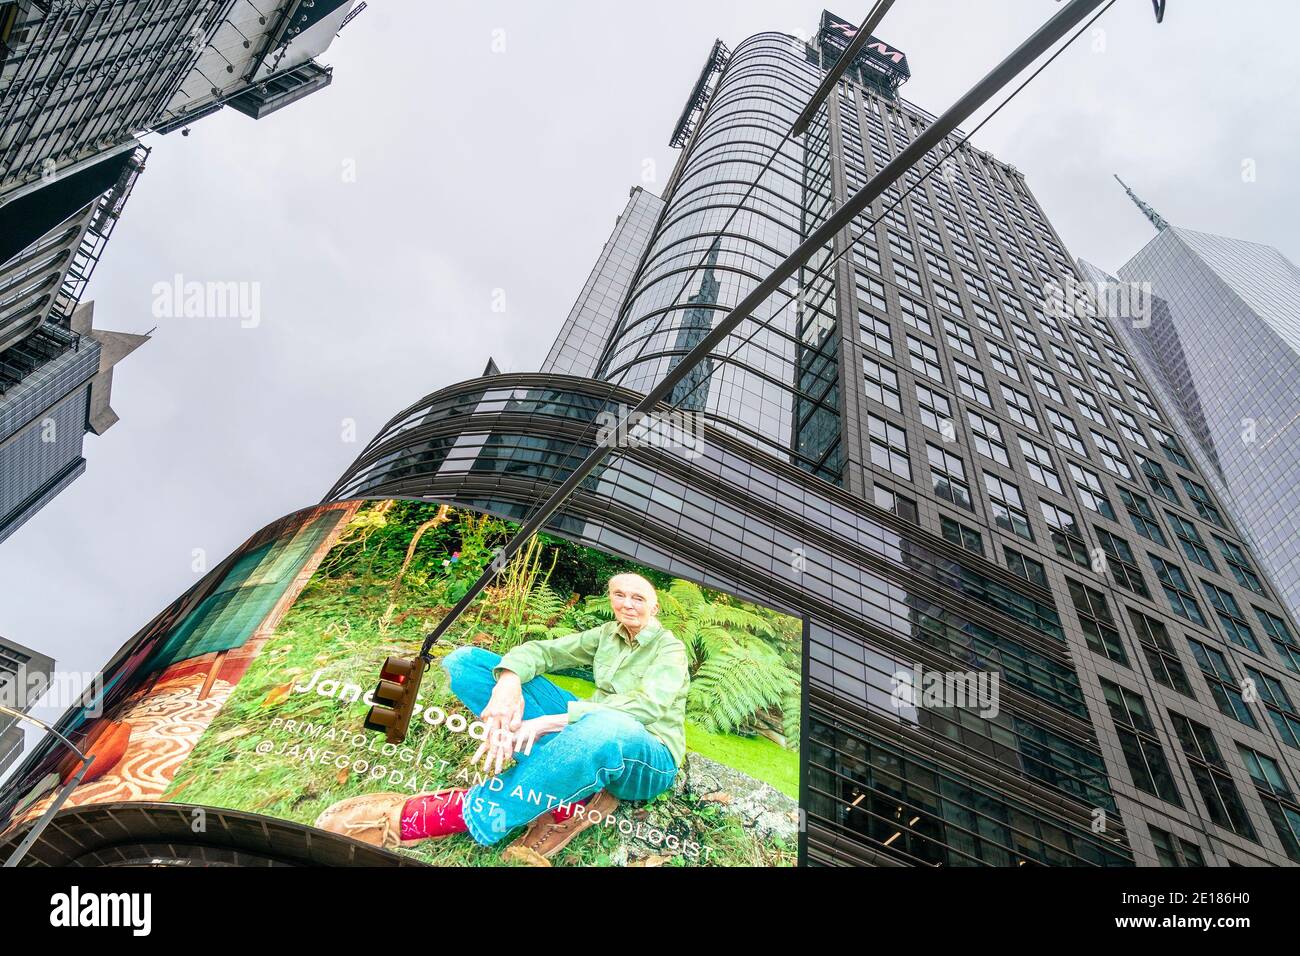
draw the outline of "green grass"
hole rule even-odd
[[[799,761],[797,753],[787,750],[766,737],[742,737],[735,735],[711,733],[686,720],[686,741],[688,750],[737,770],[766,783],[797,801],[799,797]],[[547,674],[547,678],[557,685],[583,699],[590,697],[596,687],[590,681],[566,675]]]

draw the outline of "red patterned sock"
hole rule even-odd
[[[466,831],[467,827],[463,818],[464,788],[441,793],[429,794],[413,797],[404,804],[400,819],[401,840],[408,841],[440,837]]]
[[[585,805],[590,800],[590,796],[574,803],[562,805],[555,808],[551,811],[553,818],[557,823],[566,821],[572,817],[577,813],[577,808]]]

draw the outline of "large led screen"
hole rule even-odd
[[[495,517],[419,501],[370,501],[318,507],[285,519],[250,541],[191,596],[137,637],[106,670],[101,697],[65,717],[62,728],[96,759],[66,805],[156,800],[263,814],[379,846],[433,865],[611,865],[664,866],[793,865],[797,859],[802,626],[796,619],[557,537],[539,534],[507,563],[497,557],[515,526]],[[388,655],[413,656],[429,632],[494,560],[500,573],[435,647],[407,738],[396,745],[362,728],[380,666]],[[77,762],[51,748],[27,765],[0,798],[0,821],[12,828],[41,814]],[[501,766],[482,766],[488,724],[479,717],[513,673],[525,710]]]

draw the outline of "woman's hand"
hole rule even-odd
[[[502,672],[495,685],[490,700],[479,717],[486,728],[484,740],[469,762],[473,767],[481,762],[483,771],[491,776],[499,773],[503,764],[512,757],[514,740],[523,723],[524,702],[521,683],[517,674],[507,670]]]

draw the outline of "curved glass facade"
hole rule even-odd
[[[1090,807],[1115,808],[1098,742],[1088,720],[1105,703],[1089,701],[1071,663],[1060,613],[1046,593],[825,483],[811,487],[804,472],[721,432],[709,432],[698,458],[656,447],[630,449],[593,474],[551,525],[558,534],[808,619],[808,753],[803,792],[811,821],[807,859],[827,861],[872,853],[866,839],[889,825],[885,804],[910,807],[918,818],[899,851],[901,860],[956,865],[999,864],[1022,859],[1038,863],[1118,865],[1133,861],[1120,825],[1099,836],[1089,831]],[[580,442],[598,413],[633,402],[637,395],[580,378],[513,374],[478,380],[438,392],[392,419],[330,493],[331,500],[415,495],[520,518],[590,450]],[[959,663],[996,670],[1003,683],[1001,710],[987,719],[921,708],[899,710],[894,701],[898,673]],[[909,784],[886,771],[884,754],[916,769]],[[982,755],[977,767],[963,753]]]
[[[819,81],[821,69],[807,62],[802,43],[775,32],[749,38],[737,47],[675,172],[660,221],[600,367],[600,376],[636,391],[647,391],[824,219],[832,203],[829,137],[825,110],[805,137],[781,142]],[[798,307],[786,306],[824,259],[810,263],[804,277],[792,278],[715,350],[714,356],[680,385],[674,403],[704,414],[711,423],[836,482],[840,477],[837,378],[833,341],[835,306],[833,280],[816,283]]]

